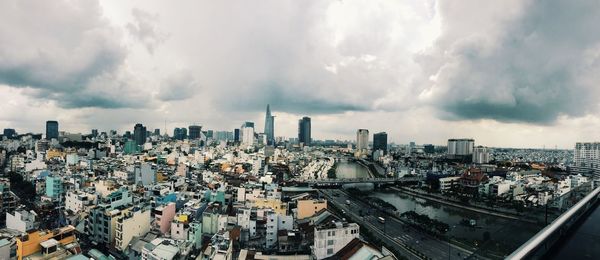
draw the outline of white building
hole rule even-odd
[[[447,192],[451,190],[453,186],[457,185],[460,178],[460,176],[453,176],[451,177],[440,178],[439,180],[440,184],[440,190],[443,194],[443,192]]]
[[[266,248],[272,248],[276,244],[277,240],[277,235],[279,230],[293,230],[293,220],[294,222],[293,216],[285,215],[281,215],[274,212],[267,212],[267,219],[266,242]]]
[[[254,124],[249,124],[249,122],[247,122],[241,127],[240,132],[241,138],[241,143],[246,146],[250,146],[254,144],[255,140],[254,131]]]
[[[485,164],[489,163],[490,159],[490,153],[489,148],[481,146],[478,146],[474,148],[472,158],[472,162],[478,164]]]
[[[588,182],[589,181],[587,177],[585,177],[580,174],[578,175],[576,175],[570,176],[571,182],[571,187],[574,188],[579,186],[583,184]]]
[[[66,195],[65,204],[65,209],[70,211],[74,213],[78,213],[82,211],[87,207],[96,204],[97,196],[94,194],[84,192],[79,190],[73,191],[68,191]]]
[[[591,175],[600,176],[600,142],[589,142],[585,143],[576,143],[574,154],[574,164],[572,168],[573,172],[586,175]]]
[[[117,221],[115,230],[116,234],[115,243],[116,248],[121,250],[125,250],[134,236],[142,236],[149,232],[151,227],[151,209],[144,209],[134,208],[124,213]]]
[[[26,232],[36,228],[36,220],[37,214],[33,210],[29,211],[22,210],[20,211],[15,211],[13,215],[6,211],[6,228],[16,230],[22,232]]]
[[[357,132],[357,137],[356,152],[358,153],[365,154],[368,150],[369,146],[368,142],[369,138],[369,131],[366,129],[359,129]]]
[[[451,156],[464,156],[471,155],[473,154],[474,144],[474,140],[472,139],[449,139],[448,142],[447,149],[447,154]]]
[[[354,239],[359,237],[359,225],[355,223],[349,223],[338,221],[335,221],[318,226],[316,226],[314,230],[314,236],[313,255],[318,259],[323,259],[332,256]]]

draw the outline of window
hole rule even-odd
[[[333,245],[334,244],[334,240],[328,240],[327,243],[327,245]]]
[[[332,255],[334,253],[332,248],[328,248],[330,249],[327,249],[327,255]]]

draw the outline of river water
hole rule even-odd
[[[395,206],[401,213],[413,210],[420,214],[425,214],[431,218],[447,223],[450,227],[448,234],[452,239],[463,243],[463,245],[472,247],[477,245],[478,252],[487,255],[503,258],[511,253],[541,229],[538,225],[497,217],[449,206],[439,203],[415,197],[403,193],[387,191],[389,192],[374,192],[372,196],[382,199]],[[468,226],[460,223],[463,219],[476,221],[476,227]]]
[[[336,174],[337,178],[365,178],[369,177],[369,173],[366,167],[363,166],[355,162],[345,161],[341,161],[337,163]]]

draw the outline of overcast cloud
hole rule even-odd
[[[276,135],[296,136],[298,118],[305,115],[313,117],[314,138],[352,139],[357,128],[389,132],[391,141],[441,144],[450,137],[474,137],[479,144],[494,146],[540,147],[544,145],[570,147],[580,140],[598,141],[594,129],[600,128],[600,121],[595,113],[599,109],[600,5],[597,1],[511,0],[483,4],[475,0],[447,1],[181,1],[176,4],[159,1],[61,1],[7,0],[0,2],[0,128],[11,127],[20,132],[42,132],[45,119],[59,119],[62,131],[89,132],[90,128],[128,130],[137,122],[172,132],[172,128],[196,123],[215,130],[230,130],[249,120],[262,127],[265,106],[269,103],[276,117]]]

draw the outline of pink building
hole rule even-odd
[[[164,234],[170,231],[171,222],[172,222],[176,213],[176,207],[175,203],[171,202],[166,205],[160,206],[155,208],[153,212],[155,217],[155,224],[159,226],[160,232]]]

